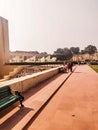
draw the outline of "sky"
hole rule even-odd
[[[68,47],[66,48],[75,47],[80,47],[80,50],[85,48],[86,47],[91,44],[92,45],[96,46],[98,49],[98,0],[0,0],[0,16],[3,17],[8,20],[9,32],[9,42],[10,50],[13,51],[19,50],[22,51],[31,51],[46,52],[51,54],[59,48],[63,48]]]

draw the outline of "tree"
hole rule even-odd
[[[64,54],[64,50],[62,48],[58,48],[54,53],[55,54]]]
[[[86,53],[85,50],[80,50],[82,51],[79,53],[84,54]]]
[[[42,52],[39,54],[47,55],[47,52]]]
[[[62,48],[58,48],[54,53],[53,55],[58,59],[56,60],[65,60],[65,56],[64,51]]]
[[[70,49],[73,55],[76,54],[78,54],[80,50],[80,48],[78,47],[71,47]]]
[[[89,45],[83,50],[87,53],[92,54],[96,52],[97,50],[97,48],[96,47],[92,45]]]
[[[62,49],[63,48],[58,48],[54,53],[55,57],[56,55],[57,60],[66,60],[72,58],[72,54],[70,49],[66,48]]]
[[[68,59],[72,58],[72,53],[70,49],[66,48],[64,48],[64,53],[66,57],[66,59]]]

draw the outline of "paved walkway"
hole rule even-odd
[[[69,78],[63,85],[60,89],[51,100],[45,108],[39,115],[36,119],[31,121],[26,128],[26,129],[31,130],[98,130],[98,74],[89,67],[86,65],[80,65],[82,66],[78,66],[77,68]]]
[[[30,89],[23,94],[24,98],[25,96],[25,100],[23,104],[24,104],[24,108],[21,108],[21,109],[18,107],[19,103],[17,103],[8,108],[0,113],[0,130],[19,130],[23,129],[32,118],[32,117],[36,115],[41,108],[47,103],[47,101],[51,99],[51,98],[54,94],[66,80],[70,75],[72,73],[61,73],[44,82],[40,84],[34,88]]]
[[[12,107],[7,109],[6,112],[4,110],[0,115],[0,130],[19,130],[23,129],[27,130],[98,130],[98,88],[97,90],[98,84],[98,74],[89,67],[86,65],[79,65],[75,70],[70,77],[68,76],[72,73],[64,74],[60,74],[56,76],[41,84],[37,87],[28,91],[24,94],[25,98],[25,99],[24,103],[25,107],[21,109],[17,106],[16,108],[17,104],[12,105]],[[41,112],[38,116],[36,115],[37,118],[34,120],[33,116],[41,110],[49,99],[52,99],[48,103],[47,105]],[[57,93],[54,94],[55,90]]]

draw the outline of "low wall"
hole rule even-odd
[[[49,70],[47,70],[40,72],[30,75],[29,75],[22,77],[14,79],[8,80],[10,81],[5,81],[4,83],[0,84],[0,87],[2,87],[6,85],[10,85],[11,88],[15,90],[17,90],[21,92],[24,92],[28,89],[35,86],[45,80],[55,75],[59,72],[59,69],[60,67],[56,68],[53,68]]]

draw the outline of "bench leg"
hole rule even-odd
[[[21,107],[25,106],[23,105],[21,99],[20,102]]]

